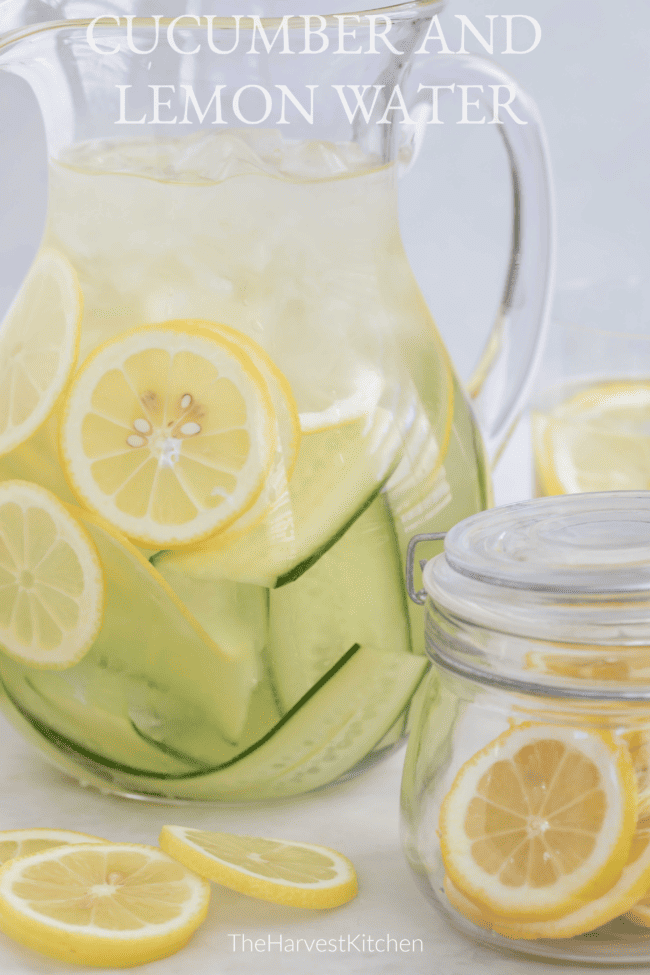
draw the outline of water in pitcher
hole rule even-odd
[[[365,765],[404,736],[425,669],[422,615],[405,593],[404,560],[413,533],[443,530],[489,503],[489,484],[480,437],[407,262],[399,235],[393,165],[382,165],[353,143],[288,142],[271,130],[193,134],[180,139],[81,143],[51,164],[48,220],[41,250],[7,320],[4,337],[23,336],[4,357],[0,417],[6,443],[0,471],[0,673],[11,718],[71,773],[115,791],[183,799],[246,799],[288,795],[321,787]],[[30,552],[30,526],[39,518],[53,522],[51,549]],[[76,540],[91,552],[96,574],[87,569]],[[65,558],[59,518],[71,527]]]

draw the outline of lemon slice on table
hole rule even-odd
[[[105,589],[103,574],[96,548],[88,533],[62,504],[46,489],[21,481],[0,482],[0,648],[21,663],[36,667],[62,669],[70,666],[82,658],[92,644],[102,624]]]
[[[623,380],[595,384],[564,401],[548,414],[532,412],[532,432],[540,490],[546,495],[611,490],[644,490],[650,487],[650,381]]]
[[[0,929],[22,945],[66,962],[106,967],[127,967],[164,958],[183,947],[206,916],[210,894],[208,883],[156,848],[133,844],[94,843],[62,846],[8,862],[0,870]]]
[[[632,761],[626,746],[607,732],[550,725],[521,724],[505,732],[462,765],[442,805],[440,816],[441,852],[449,878],[465,896],[487,910],[515,922],[561,917],[599,896],[617,881],[630,853],[637,817],[637,789]]]
[[[77,357],[83,302],[75,270],[65,257],[54,250],[46,249],[37,256],[17,297],[0,326],[0,456],[9,452],[30,437],[51,413],[70,376]]]
[[[333,908],[351,900],[358,892],[356,875],[352,863],[341,854],[328,848],[312,844],[196,830],[177,826],[164,826],[158,841],[164,850],[200,875],[236,891],[271,902],[305,908]]]
[[[75,831],[47,828],[30,828],[24,829],[0,831],[0,865],[5,863],[9,860],[25,856],[58,846],[83,843],[103,843],[108,842],[100,838]]]
[[[182,546],[220,531],[251,507],[261,492],[270,469],[275,451],[273,406],[264,378],[242,350],[217,334],[195,334],[175,324],[139,328],[103,345],[87,359],[73,382],[66,400],[61,427],[61,455],[66,476],[79,499],[132,539],[151,548]]]

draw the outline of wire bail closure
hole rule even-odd
[[[416,605],[422,605],[425,603],[427,594],[425,588],[415,592],[414,585],[414,570],[415,550],[418,544],[428,541],[441,541],[445,539],[447,532],[437,532],[435,533],[427,533],[417,534],[412,537],[408,544],[406,556],[406,578],[407,590],[410,598]],[[422,570],[428,561],[423,558],[419,563]]]

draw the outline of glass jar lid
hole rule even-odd
[[[636,697],[643,683],[647,688],[640,697],[650,700],[650,492],[612,492],[543,498],[481,512],[459,523],[446,535],[444,552],[427,563],[422,576],[427,596],[427,641],[430,651],[502,677],[548,684],[633,688]]]

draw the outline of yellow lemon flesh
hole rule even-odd
[[[84,656],[92,644],[102,624],[105,589],[103,574],[97,550],[88,533],[75,517],[46,489],[21,481],[0,482],[0,648],[20,662],[35,667],[59,669],[70,667]]]
[[[597,383],[565,400],[548,413],[532,411],[532,431],[538,492],[547,495],[612,490],[644,490],[650,487],[650,382],[641,380],[623,380]]]
[[[76,361],[82,312],[82,297],[74,269],[64,256],[51,248],[41,252],[32,267],[17,297],[0,326],[0,456],[8,453],[29,438],[50,415],[70,376]]]
[[[137,329],[103,345],[90,356],[73,381],[65,403],[61,428],[61,460],[72,488],[83,504],[104,517],[127,536],[149,548],[178,547],[220,531],[250,508],[262,491],[276,448],[272,400],[263,377],[243,350],[215,333],[193,332],[174,323]]]
[[[157,848],[138,845],[100,843],[61,846],[7,862],[0,870],[0,929],[22,945],[66,962],[105,967],[127,967],[164,958],[183,947],[206,916],[210,893],[209,884]]]
[[[604,731],[548,725],[520,724],[502,734],[461,767],[442,805],[440,817],[441,849],[446,871],[456,888],[479,907],[514,922],[562,917],[601,895],[619,879],[630,853],[637,817],[637,789],[633,764],[625,744]]]
[[[257,898],[277,903],[306,908],[333,908],[350,900],[357,894],[357,880],[353,865],[341,854],[328,848],[311,844],[196,830],[177,826],[164,826],[158,841],[165,851],[199,874],[226,887]]]

